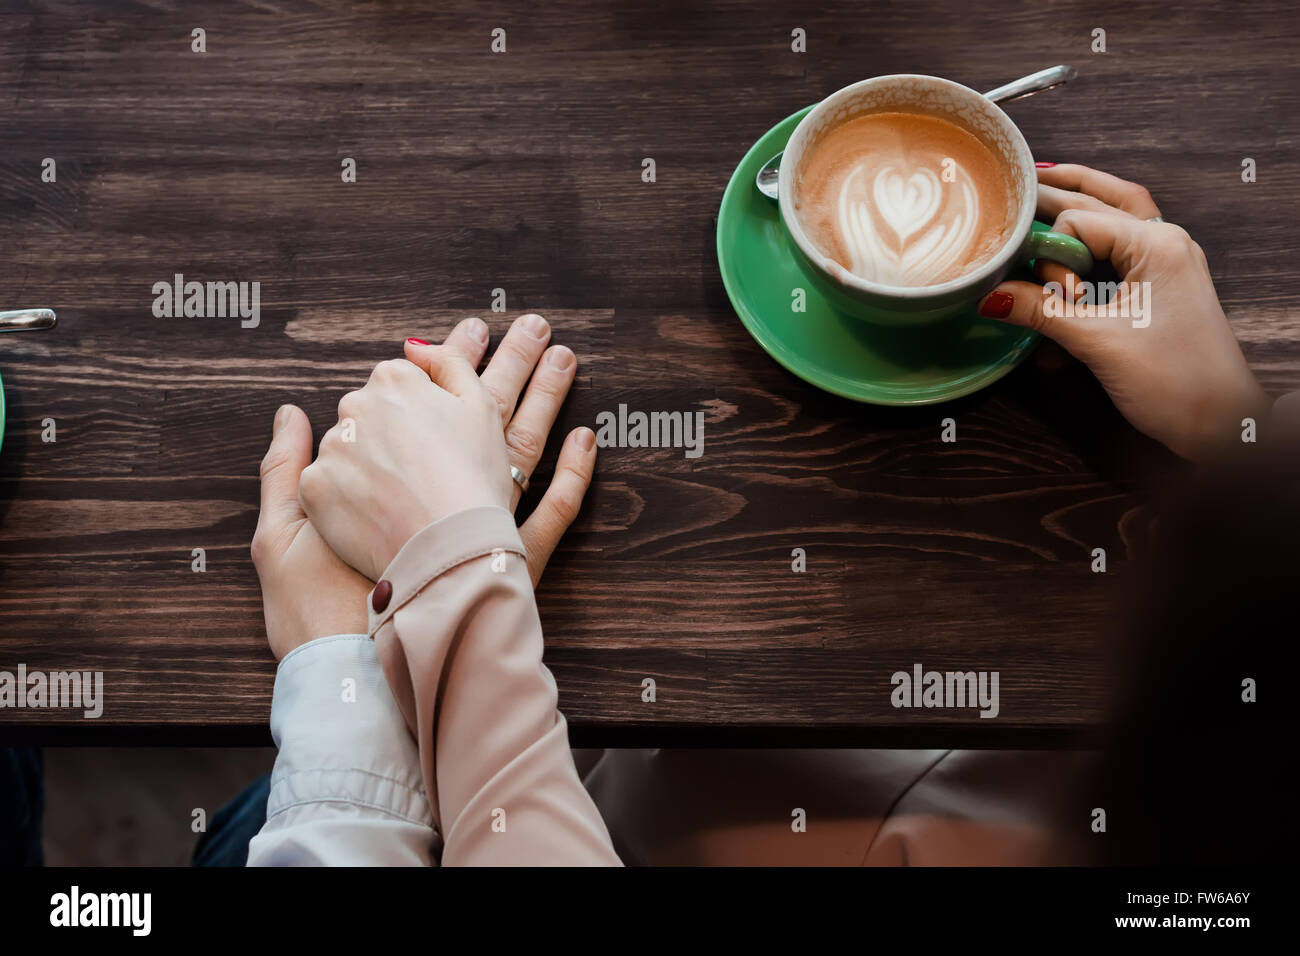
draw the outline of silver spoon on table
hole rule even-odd
[[[55,313],[49,309],[25,309],[0,312],[0,332],[7,332],[49,329],[55,327],[57,321]]]
[[[1077,69],[1067,65],[1059,65],[1026,76],[999,87],[984,94],[986,98],[995,103],[1001,103],[1021,98],[1059,86],[1077,77]],[[772,200],[777,200],[780,165],[783,153],[779,151],[765,163],[756,176],[756,187],[760,193]]]

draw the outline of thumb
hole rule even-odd
[[[301,472],[311,463],[312,441],[311,426],[305,413],[294,405],[282,405],[277,412],[273,424],[273,436],[268,450],[261,463],[261,506],[257,532],[275,534],[285,525],[305,517],[300,505],[298,495]]]
[[[430,364],[428,370],[431,379],[434,383],[457,397],[463,398],[482,388],[475,366],[459,350],[444,350]]]
[[[1052,339],[1076,356],[1089,329],[1087,320],[1094,317],[1092,307],[1068,302],[1052,285],[1042,286],[1026,281],[1009,281],[999,285],[978,304],[978,312],[980,316],[1031,329]]]
[[[442,345],[433,345],[418,339],[407,339],[404,345],[405,357],[428,373],[433,381],[438,381],[442,374],[442,367],[449,353],[458,354],[475,369],[482,362],[489,340],[489,330],[485,322],[478,318],[469,318],[459,323],[447,336]]]

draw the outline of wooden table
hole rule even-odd
[[[1142,182],[1205,247],[1222,300],[1251,363],[1270,392],[1300,387],[1297,305],[1297,23],[1289,3],[1164,5],[1147,2],[826,4],[781,8],[741,2],[593,7],[567,0],[490,14],[468,0],[437,5],[272,2],[216,13],[48,2],[0,13],[0,308],[52,306],[58,330],[0,338],[9,420],[0,461],[0,668],[103,670],[107,705],[97,722],[54,711],[0,711],[0,737],[55,742],[264,742],[274,672],[248,547],[258,510],[257,468],[279,403],[301,403],[320,435],[335,419],[335,402],[411,334],[435,340],[466,315],[489,317],[497,337],[520,311],[542,311],[582,364],[559,428],[593,423],[601,410],[706,412],[706,453],[691,461],[678,449],[606,449],[582,518],[556,554],[538,595],[553,667],[578,745],[766,744],[1032,746],[1092,740],[1103,718],[1102,643],[1118,626],[1111,608],[1143,539],[1152,494],[1179,466],[1122,422],[1084,368],[1048,347],[998,385],[948,406],[896,411],[834,399],[784,372],[748,337],[724,296],[714,254],[714,219],[724,184],[749,145],[776,120],[868,74],[934,72],[982,89],[1062,61],[1081,70],[1071,87],[1008,106],[1040,159],[1081,161]],[[1000,671],[1001,716],[891,708],[890,674],[913,666]],[[244,330],[237,319],[154,318],[152,286],[173,277],[261,282],[261,325]],[[958,443],[939,441],[941,417],[957,419]],[[1090,572],[1092,548],[1107,549],[1109,573]],[[1242,158],[1257,160],[1258,183],[1240,182]],[[807,30],[807,54],[790,51],[793,28]],[[1107,53],[1089,52],[1096,27],[1107,30]],[[490,52],[494,27],[506,29],[507,52]],[[356,159],[357,183],[341,182],[343,158]],[[490,312],[494,288],[506,290],[506,315]],[[190,51],[193,28],[206,30],[206,54]],[[43,158],[56,160],[57,181],[41,182]],[[807,572],[791,571],[794,548],[806,549]],[[656,702],[642,702],[642,679],[656,680]],[[645,157],[656,160],[656,183],[641,181]],[[206,550],[206,573],[191,570],[194,548]]]

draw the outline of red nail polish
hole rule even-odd
[[[1036,168],[1051,168],[1057,165],[1056,163],[1052,162],[1035,162]]]
[[[420,339],[416,338],[408,338],[407,342],[415,345],[424,346],[428,346],[430,343]]]
[[[979,309],[979,315],[996,319],[1004,319],[1010,314],[1015,300],[1011,294],[1000,291],[995,291],[989,295]]]

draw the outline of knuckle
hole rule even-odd
[[[1109,208],[1108,204],[1102,200],[1086,193],[1076,193],[1068,197],[1069,204],[1063,212],[1070,211],[1078,212],[1083,211],[1104,211]]]
[[[581,472],[566,464],[561,467],[547,494],[553,496],[556,510],[566,523],[571,523],[577,516],[581,509],[590,481],[590,476]]]
[[[1033,331],[1051,338],[1048,332],[1052,325],[1052,317],[1049,311],[1049,303],[1054,307],[1057,303],[1052,301],[1055,295],[1044,286],[1042,299],[1033,306],[1027,318],[1027,326]]]
[[[428,382],[428,374],[421,368],[412,362],[404,358],[391,360],[395,363],[394,374],[400,381],[409,382]]]
[[[1073,206],[1062,211],[1056,218],[1053,225],[1054,229],[1058,230],[1062,227],[1071,225],[1077,222],[1081,210]]]
[[[268,556],[266,552],[268,546],[266,540],[266,533],[259,523],[259,525],[252,538],[250,546],[250,555],[255,568],[260,572],[265,561]]]
[[[1172,223],[1153,223],[1157,230],[1155,234],[1155,247],[1157,251],[1169,260],[1184,258],[1194,251],[1200,248],[1183,227]]]
[[[1051,318],[1041,309],[1035,309],[1028,318],[1027,325],[1031,330],[1035,332],[1050,338],[1049,331],[1051,324]]]
[[[299,484],[299,501],[305,511],[317,500],[321,478],[319,466],[314,462],[301,473]]]
[[[343,395],[339,401],[337,408],[339,419],[351,417],[355,414],[356,409],[363,396],[362,390],[353,390]]]
[[[531,366],[534,360],[532,351],[528,345],[517,338],[509,336],[502,342],[502,350],[506,352],[509,358],[518,364]]]
[[[525,459],[530,460],[539,457],[542,450],[542,442],[538,435],[529,428],[512,426],[507,430],[506,437],[507,445]]]
[[[529,390],[534,390],[549,398],[555,398],[563,396],[567,393],[570,387],[570,376],[573,370],[572,366],[565,370],[557,370],[547,365],[547,373],[535,375],[529,385]]]
[[[1132,182],[1129,186],[1129,196],[1132,201],[1139,203],[1148,202],[1152,200],[1152,196],[1147,187]]]
[[[497,387],[489,383],[483,383],[483,387],[480,393],[480,399],[484,407],[499,415],[503,415],[508,407]]]
[[[554,489],[553,496],[553,510],[557,518],[566,526],[575,520],[580,511],[584,496],[580,489],[569,486]]]
[[[406,370],[414,367],[410,362],[404,359],[390,359],[378,363],[372,373],[371,380],[378,384],[393,384],[399,382],[403,377]]]
[[[287,460],[287,456],[284,452],[271,449],[266,453],[261,461],[259,468],[259,476],[263,479],[270,475],[278,468],[284,465]]]

